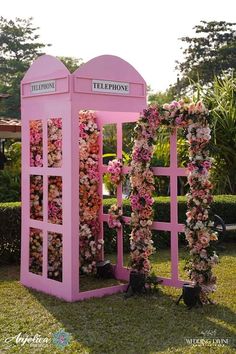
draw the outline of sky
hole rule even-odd
[[[176,83],[177,73],[174,69],[176,65],[175,60],[183,60],[180,37],[194,35],[193,27],[203,21],[221,21],[236,22],[236,0],[230,0],[112,0],[69,0],[65,1],[53,0],[1,0],[0,15],[11,20],[17,17],[34,17],[33,24],[39,27],[40,40],[44,43],[49,43],[53,45],[46,49],[47,54],[58,56],[70,56],[80,58],[85,62],[97,56],[105,54],[116,55],[127,61],[136,68],[150,86],[154,92],[163,91],[171,84]]]

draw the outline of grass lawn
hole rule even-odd
[[[0,268],[0,353],[15,353],[19,354],[38,353],[54,354],[61,353],[108,353],[133,354],[170,353],[235,353],[236,333],[236,243],[232,244],[226,244],[226,250],[220,252],[220,263],[215,270],[218,280],[218,289],[213,298],[218,305],[209,305],[202,308],[196,308],[189,311],[183,303],[178,306],[174,303],[182,290],[160,286],[159,294],[150,296],[133,297],[125,300],[123,294],[114,295],[100,299],[92,299],[71,304],[26,288],[19,284],[19,266],[5,266]],[[13,341],[5,344],[5,339],[16,335],[21,332],[30,336],[37,334],[49,338],[59,329],[63,329],[71,334],[70,344],[63,350],[59,349],[51,341],[48,346],[38,347],[32,347],[28,344],[21,346]],[[154,257],[155,264],[154,268],[158,275],[168,275],[170,268],[168,250],[162,251]],[[207,346],[195,347],[187,343],[186,339],[195,339],[193,338],[214,339],[229,340],[229,345],[222,347],[218,346],[212,347]],[[180,251],[180,267],[181,275],[185,275],[182,269],[184,251]]]

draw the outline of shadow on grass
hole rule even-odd
[[[20,265],[13,264],[7,265],[3,264],[5,265],[0,265],[0,282],[7,282],[18,281],[19,279]]]
[[[150,353],[173,349],[176,352],[187,352],[192,347],[187,343],[188,339],[205,338],[207,331],[211,331],[211,340],[218,338],[222,340],[230,339],[227,349],[231,350],[234,346],[233,339],[235,334],[232,327],[236,322],[236,314],[228,308],[222,305],[210,305],[190,310],[181,302],[178,307],[175,303],[177,299],[177,290],[174,295],[166,294],[164,286],[163,291],[160,290],[158,295],[134,297],[125,300],[123,294],[120,294],[100,299],[92,299],[81,302],[73,303],[68,303],[32,290],[28,290],[61,324],[62,327],[73,336],[73,342],[77,342],[88,350],[93,353]]]

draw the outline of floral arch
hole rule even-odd
[[[210,218],[209,213],[212,200],[212,185],[209,172],[213,161],[209,156],[208,145],[211,137],[209,123],[209,112],[200,101],[196,103],[187,103],[183,100],[166,104],[162,107],[152,106],[145,110],[135,126],[135,141],[132,156],[130,179],[132,188],[130,197],[132,210],[131,223],[132,227],[131,240],[131,264],[134,271],[149,274],[151,267],[149,257],[154,251],[151,228],[153,220],[153,213],[152,206],[154,202],[152,195],[154,188],[154,175],[150,166],[155,142],[157,138],[158,128],[163,125],[173,128],[179,127],[184,128],[189,147],[189,162],[187,167],[189,190],[187,197],[187,217],[185,229],[185,234],[189,246],[191,259],[188,265],[188,273],[190,280],[196,284],[200,285],[202,298],[216,289],[216,278],[212,272],[212,267],[219,261],[211,241],[217,240],[217,235],[210,227]]]

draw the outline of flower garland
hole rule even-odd
[[[132,233],[130,238],[131,256],[131,266],[133,269],[142,273],[149,274],[151,267],[149,257],[155,250],[153,246],[152,235],[150,228],[152,224],[153,213],[152,206],[154,201],[152,197],[152,193],[155,189],[154,184],[154,177],[150,167],[150,163],[153,152],[153,146],[156,134],[156,130],[160,122],[158,110],[154,108],[150,108],[149,110],[144,111],[144,116],[141,116],[136,125],[135,130],[135,142],[132,154],[131,170],[130,175],[131,189],[132,187],[130,199],[132,211],[131,216]]]
[[[109,175],[108,175],[111,182],[115,184],[117,186],[122,180],[122,164],[121,160],[117,159],[113,159],[115,160],[109,161],[108,166],[108,171]]]
[[[98,193],[99,178],[98,167],[98,159],[99,147],[98,142],[99,132],[97,128],[95,113],[90,111],[80,111],[79,116],[79,129],[80,133],[79,144],[80,172],[79,171],[80,179],[79,193],[80,199],[80,268],[83,273],[91,273],[96,271],[96,262],[98,259],[103,244],[103,240],[98,238],[100,227],[98,217],[99,209],[101,205],[101,199]]]
[[[187,214],[187,221],[185,230],[186,238],[189,243],[191,258],[188,268],[190,279],[195,283],[200,285],[202,290],[202,298],[208,293],[215,290],[216,277],[212,273],[212,267],[217,263],[218,258],[213,250],[211,242],[217,239],[217,235],[213,232],[209,226],[209,210],[212,199],[211,193],[212,185],[209,179],[209,170],[211,166],[211,159],[207,147],[210,137],[209,118],[207,110],[201,102],[187,104],[182,100],[178,102],[175,101],[170,104],[165,104],[162,108],[154,107],[149,107],[140,118],[135,129],[135,142],[132,155],[131,172],[130,177],[132,190],[130,199],[132,208],[131,221],[133,227],[130,240],[131,246],[131,263],[133,269],[148,274],[151,268],[150,264],[149,257],[154,251],[150,227],[152,223],[153,216],[152,207],[153,202],[152,193],[154,189],[154,177],[150,165],[151,160],[153,153],[153,145],[156,140],[158,127],[162,124],[172,127],[182,127],[187,128],[187,136],[189,147],[188,181],[190,186],[190,190],[187,196],[188,209]]]
[[[201,297],[202,302],[208,302],[207,298],[207,294],[216,290],[216,277],[212,274],[212,269],[218,262],[218,258],[212,246],[211,241],[217,241],[217,233],[213,232],[209,227],[209,215],[210,205],[213,199],[211,193],[213,186],[209,179],[210,176],[209,171],[211,167],[212,161],[209,156],[208,145],[210,138],[210,129],[207,120],[202,116],[198,121],[189,125],[187,137],[189,145],[189,151],[190,161],[187,167],[188,173],[188,181],[190,188],[187,198],[187,218],[185,232],[186,238],[189,244],[191,259],[186,268],[188,270],[190,279],[195,283],[199,284],[202,288]]]
[[[123,215],[122,210],[121,208],[116,205],[118,204],[113,204],[108,211],[109,216],[108,217],[108,226],[111,228],[115,228],[120,229],[122,225],[123,221]]]

